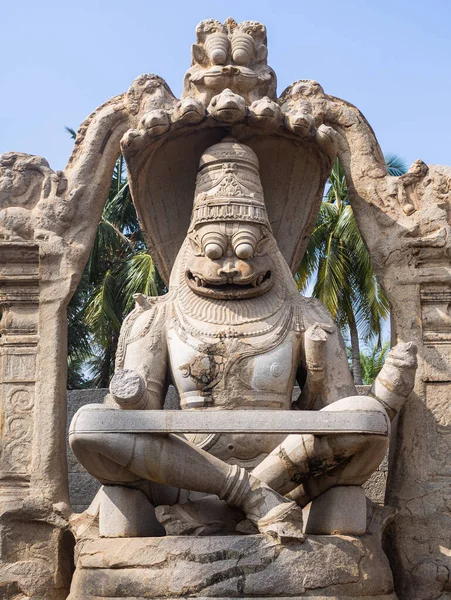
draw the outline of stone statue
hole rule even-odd
[[[14,152],[0,155],[0,597],[5,599],[78,600],[209,597],[416,600],[444,597],[449,587],[449,554],[442,539],[449,524],[451,424],[449,414],[451,347],[451,168],[416,161],[403,177],[390,177],[372,128],[356,106],[327,93],[316,80],[297,80],[277,98],[275,73],[267,63],[266,27],[257,21],[207,20],[199,23],[181,98],[177,99],[163,79],[155,74],[140,75],[126,92],[108,100],[83,121],[65,171],[53,171],[44,158]],[[69,442],[83,465],[103,484],[87,512],[74,515],[70,503],[65,452],[67,305],[79,281],[93,243],[119,153],[126,159],[129,184],[146,243],[169,293],[160,298],[136,296],[136,307],[123,323],[117,356],[117,368],[104,403],[81,408],[72,422]],[[333,163],[337,156],[344,169],[351,204],[376,273],[390,301],[393,348],[368,395],[357,397],[339,330],[320,302],[299,296],[293,278],[307,246]],[[385,455],[391,434],[386,506],[368,503],[362,486]],[[182,410],[162,410],[169,381],[175,385]],[[295,381],[302,392],[293,398]]]
[[[169,377],[176,385],[182,410],[208,410],[214,423],[215,409],[254,410],[326,409],[330,411],[377,411],[387,419],[396,416],[413,387],[416,364],[416,348],[411,344],[401,344],[394,348],[374,387],[374,396],[357,396],[339,331],[319,301],[301,297],[273,236],[264,201],[257,155],[247,146],[229,137],[206,149],[200,161],[190,226],[172,271],[168,294],[160,298],[137,297],[137,306],[123,324],[117,358],[117,367],[107,404],[121,409],[161,410]],[[98,418],[97,407],[86,406],[73,419],[70,438],[71,448],[88,471],[106,485],[120,485],[129,487],[141,490],[153,504],[169,504],[181,500],[174,488],[212,494],[241,511],[261,533],[303,539],[302,508],[333,486],[360,486],[381,463],[387,449],[388,436],[353,433],[323,436],[270,434],[215,433],[180,436],[149,433],[90,433],[89,422]],[[291,394],[296,378],[302,389],[301,397],[292,404]]]
[[[192,45],[192,67],[186,72],[182,98],[197,96],[202,103],[207,106],[212,98],[226,89],[238,94],[249,104],[265,96],[276,99],[276,74],[267,64],[266,27],[257,21],[244,21],[238,24],[230,17],[224,24],[212,19],[202,21],[196,28],[197,43]]]
[[[67,187],[67,181],[61,172],[53,172],[44,158],[20,153],[9,152],[0,156],[0,239],[6,240],[21,241],[35,237],[39,239],[59,234],[67,228],[68,222],[72,215],[70,210],[67,206],[63,208],[52,201],[54,196],[61,197]]]

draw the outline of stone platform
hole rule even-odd
[[[354,600],[367,597],[373,600],[396,600],[389,562],[380,549],[380,542],[376,536],[368,535],[360,537],[342,536],[308,536],[304,543],[290,542],[282,544],[260,535],[241,536],[134,538],[101,539],[80,541],[76,548],[76,568],[68,600],[109,600],[120,598],[135,600],[167,598],[180,600],[186,597],[227,599],[232,598],[264,598],[326,600]]]

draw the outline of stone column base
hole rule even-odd
[[[22,489],[22,498],[15,497],[12,492],[9,498],[0,492],[0,600],[65,600],[69,589],[73,567],[74,538],[67,528],[67,522],[61,514],[56,512],[52,504],[35,493],[32,498]]]
[[[259,535],[237,536],[137,538],[82,540],[76,546],[76,568],[68,600],[109,600],[120,598],[135,600],[168,598],[179,600],[189,597],[225,599],[250,597],[254,600],[270,597],[317,600],[355,600],[368,597],[372,600],[396,600],[390,566],[376,537],[371,535],[359,537],[341,536],[309,536],[303,543],[295,542],[280,544],[270,538]]]

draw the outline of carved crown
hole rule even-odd
[[[239,143],[233,137],[226,137],[221,142],[210,147],[201,156],[196,184],[196,190],[190,229],[203,222],[212,221],[250,221],[258,223],[270,228],[259,172],[259,162],[257,156],[253,150],[247,146]]]

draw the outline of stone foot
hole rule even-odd
[[[161,505],[156,508],[156,517],[165,528],[167,535],[174,536],[186,535],[197,536],[205,536],[234,534],[237,526],[244,518],[242,511],[234,507],[230,507],[216,496],[211,495],[195,500],[190,500],[182,504],[176,504],[172,506]],[[258,533],[255,529],[252,533]]]
[[[257,525],[260,532],[274,538],[281,542],[291,540],[304,541],[303,526],[302,511],[294,501],[280,504],[269,511],[266,516],[258,520]]]
[[[240,507],[245,513],[249,521],[258,528],[261,533],[269,535],[276,538],[293,538],[299,540],[304,540],[302,510],[294,501],[289,500],[250,474],[249,479],[250,488],[240,502]]]

